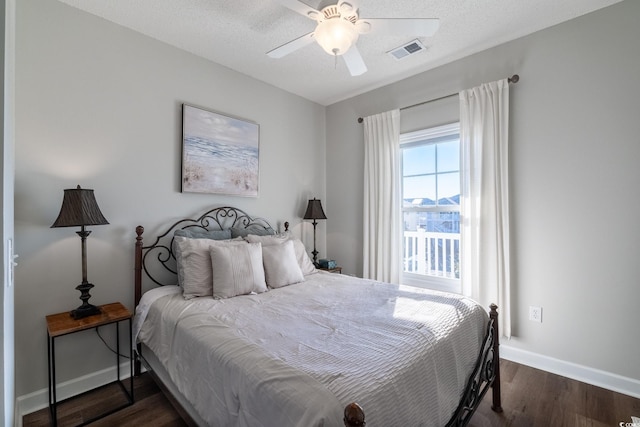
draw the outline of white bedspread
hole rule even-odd
[[[359,279],[341,275],[321,272],[307,277],[305,282],[259,294],[220,300],[201,298],[185,301],[180,294],[168,290],[147,292],[136,314],[136,324],[141,326],[137,336],[158,356],[176,385],[210,426],[258,426],[283,427],[342,426],[342,410],[347,403],[357,401],[365,410],[367,427],[443,426],[455,410],[485,334],[488,317],[483,307],[464,297]],[[154,302],[153,292],[162,293]]]

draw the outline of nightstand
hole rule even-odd
[[[129,350],[130,382],[128,391],[120,377],[120,358],[125,356],[120,356],[120,322],[128,321],[129,343],[131,343],[132,323],[132,314],[120,302],[99,306],[101,313],[75,320],[68,312],[60,313],[46,316],[48,343],[49,401],[52,425],[57,427],[57,405],[62,402],[57,401],[56,391],[57,387],[56,378],[55,343],[56,339],[63,336],[115,323],[116,333],[116,361],[117,379],[112,383],[118,383],[126,397],[127,403],[84,422],[79,425],[85,425],[133,404],[134,400],[133,393],[133,352],[132,345],[128,344]]]
[[[326,268],[320,268],[319,266],[318,270],[327,271],[327,272],[341,274],[342,267]]]

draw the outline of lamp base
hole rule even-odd
[[[81,292],[80,300],[81,299],[83,304],[76,309],[71,311],[70,314],[74,319],[80,319],[89,316],[94,315],[102,313],[99,308],[93,305],[88,303],[88,301],[90,298],[89,290],[94,287],[94,285],[83,280],[83,282],[75,288]]]
[[[89,304],[83,305],[72,311],[71,310],[70,314],[75,320],[98,314],[101,314],[101,310],[97,307],[93,305]]]

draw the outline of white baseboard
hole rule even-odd
[[[116,367],[115,366],[58,384],[56,389],[58,401],[74,396],[112,382],[117,379]],[[48,387],[16,398],[15,411],[15,427],[22,427],[23,423],[22,420],[23,416],[48,407],[49,403],[49,394]],[[130,378],[130,366],[128,361],[120,364],[120,372],[121,380]]]
[[[523,350],[501,344],[500,347],[500,357],[515,362],[552,373],[617,392],[637,398],[640,398],[640,381],[612,373],[588,367]]]

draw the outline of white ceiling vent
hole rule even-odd
[[[427,49],[425,47],[418,39],[416,39],[410,42],[409,42],[404,45],[397,48],[393,49],[387,53],[397,60],[400,60]]]

